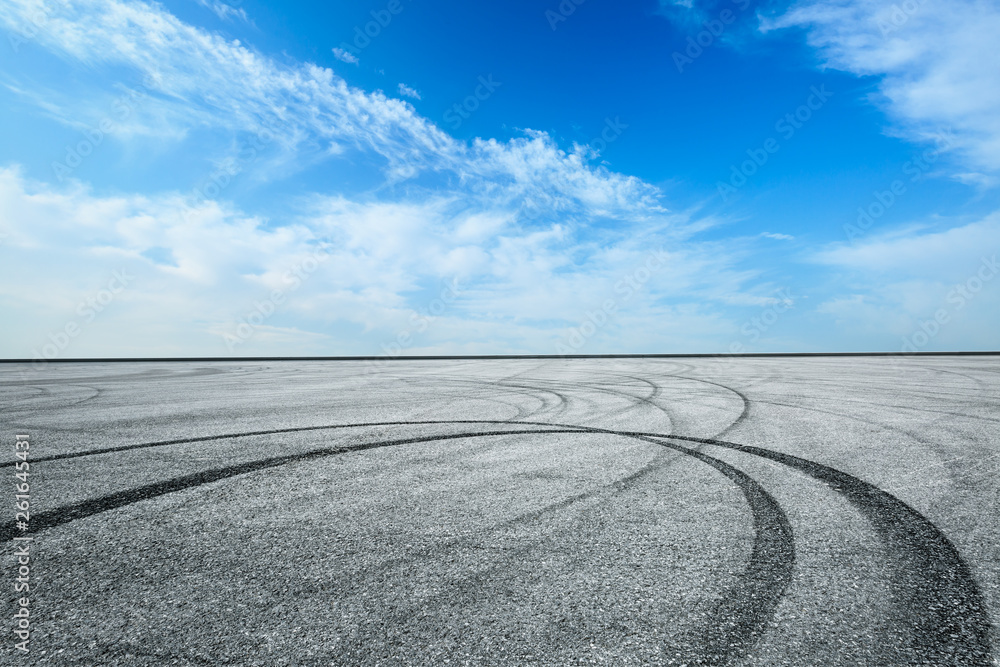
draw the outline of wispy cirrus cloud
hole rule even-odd
[[[331,70],[311,64],[289,65],[277,62],[239,43],[182,22],[156,5],[122,0],[78,0],[52,8],[35,38],[54,52],[91,67],[130,68],[154,93],[146,105],[149,115],[181,132],[203,126],[231,132],[255,132],[267,127],[288,156],[306,144],[346,146],[381,157],[389,181],[405,180],[426,172],[455,174],[473,188],[493,189],[506,182],[512,191],[531,191],[538,205],[548,201],[564,207],[570,199],[583,205],[599,202],[602,216],[617,204],[622,215],[652,205],[646,213],[658,210],[656,189],[633,178],[591,168],[581,152],[564,153],[543,133],[529,133],[527,138],[504,143],[493,141],[458,142],[403,101],[351,87]],[[36,0],[12,0],[0,7],[0,22],[16,32],[31,22]],[[79,107],[74,100],[62,100],[67,123],[79,123]],[[547,174],[542,188],[534,176]]]
[[[919,143],[934,143],[950,153],[951,163],[944,172],[953,179],[985,189],[996,186],[1000,162],[1000,56],[992,45],[1000,25],[1000,5],[976,0],[926,0],[904,3],[887,3],[874,0],[799,0],[783,11],[761,18],[761,31],[797,28],[804,30],[808,44],[815,49],[823,66],[879,79],[878,93],[870,100],[886,111],[891,123],[886,132]],[[912,336],[937,314],[960,324],[950,324],[934,342],[933,349],[983,349],[996,347],[991,331],[995,329],[1000,295],[995,288],[985,289],[974,300],[961,297],[960,291],[1000,250],[1000,215],[992,212],[977,220],[936,218],[932,224],[908,222],[855,244],[830,243],[809,258],[835,275],[836,290],[815,307],[818,314],[831,317],[845,339],[855,336],[883,337],[889,349],[900,349],[900,340],[912,342]],[[938,324],[926,325],[937,331]]]
[[[801,0],[779,15],[764,18],[761,29],[766,31],[795,27],[805,29],[809,44],[817,50],[825,65],[861,76],[881,76],[879,104],[883,106],[896,123],[895,131],[910,139],[930,140],[948,131],[955,136],[954,149],[966,164],[989,175],[1000,171],[1000,75],[1000,52],[994,46],[1000,28],[1000,5],[982,0],[924,0],[907,3],[886,3],[879,0]],[[973,172],[962,176],[968,182],[983,182],[984,174]]]
[[[231,20],[235,18],[247,23],[251,23],[244,8],[238,7],[239,2],[233,3],[228,3],[221,0],[196,0],[198,4],[210,10],[223,20]]]
[[[817,312],[831,317],[847,336],[873,334],[885,336],[890,349],[899,349],[898,336],[910,337],[924,323],[943,313],[948,325],[933,349],[992,349],[996,347],[995,333],[1000,304],[1000,268],[997,263],[1000,252],[1000,214],[994,213],[974,221],[957,221],[948,226],[944,220],[937,229],[915,228],[893,231],[853,244],[835,244],[819,251],[810,259],[832,270],[840,293],[817,304]]]
[[[352,53],[340,47],[334,47],[332,50],[334,57],[343,62],[356,65],[360,62],[358,57]]]
[[[413,99],[420,100],[421,96],[419,92],[413,88],[402,83],[398,84],[398,90],[401,95],[412,98]]]

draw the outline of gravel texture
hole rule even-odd
[[[40,371],[13,364],[0,364],[0,407],[7,460],[13,461],[15,433],[31,435],[31,651],[22,656],[11,633],[0,648],[0,664],[97,665],[993,665],[1000,664],[1000,481],[1000,357],[500,360],[348,362],[55,363]],[[24,536],[9,520],[1,528],[8,581],[16,578],[15,537]],[[6,609],[13,615],[20,595],[4,584]],[[5,487],[13,500],[14,467],[7,463]]]

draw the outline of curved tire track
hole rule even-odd
[[[589,432],[634,437],[669,446],[664,439],[718,446],[774,461],[807,474],[845,497],[870,523],[895,561],[895,606],[906,635],[903,645],[885,649],[887,660],[913,664],[992,665],[989,635],[991,623],[975,577],[953,544],[932,522],[898,498],[852,475],[809,460],[758,447],[714,439],[633,431],[621,431],[544,422],[507,422],[492,420],[458,420],[454,421],[394,422],[301,427],[190,438],[61,455],[38,461],[218,439],[326,429],[413,424],[489,424],[542,426],[550,430],[512,430],[427,436],[317,450],[194,474],[80,503],[37,515],[32,521],[34,530],[40,530],[146,499],[252,471],[318,457],[379,447],[457,438],[512,434]],[[727,629],[720,628],[718,636],[707,640],[706,646],[720,646]],[[13,524],[6,525],[0,541],[7,541],[14,536]],[[751,618],[730,631],[738,635],[755,622]],[[747,500],[767,508],[766,498],[748,496]],[[709,650],[706,659],[721,661],[720,651]],[[708,455],[685,447],[677,449],[696,457]],[[757,600],[753,585],[749,584],[747,599]],[[732,468],[734,483],[746,474]],[[760,519],[765,524],[774,524],[774,516]]]
[[[777,501],[756,481],[730,464],[693,449],[640,434],[574,427],[562,428],[504,430],[425,436],[359,444],[336,448],[324,448],[298,454],[271,458],[192,474],[76,503],[38,514],[32,518],[30,534],[146,500],[244,474],[292,463],[363,450],[442,440],[522,434],[587,433],[621,435],[678,451],[711,466],[738,486],[745,497],[753,517],[754,542],[746,570],[715,608],[704,626],[699,665],[728,665],[745,654],[759,639],[774,613],[791,580],[795,556],[791,525]],[[625,489],[650,471],[643,469],[620,480],[615,486]],[[14,523],[9,523],[0,531],[0,542],[10,541],[18,534]],[[559,509],[590,495],[585,493],[542,510]]]
[[[897,619],[907,630],[906,642],[892,653],[884,646],[885,664],[953,665],[993,665],[989,634],[991,623],[982,594],[970,568],[950,541],[932,522],[901,500],[871,484],[839,470],[805,459],[757,447],[717,440],[670,435],[674,439],[719,446],[778,462],[801,471],[822,482],[845,497],[871,524],[896,562],[894,584]]]

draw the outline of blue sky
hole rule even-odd
[[[999,348],[1000,280],[994,281],[1000,239],[1000,58],[994,45],[1000,6],[971,0],[837,1],[663,0],[472,3],[406,0],[338,3],[174,0],[158,4],[120,0],[9,0],[0,7],[0,118],[7,130],[0,146],[0,259],[4,268],[0,352],[4,357],[501,354],[988,350]]]

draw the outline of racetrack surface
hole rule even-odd
[[[835,665],[999,665],[1000,557],[1000,357],[881,357],[505,360],[56,363],[39,372],[16,364],[0,365],[0,407],[12,488],[14,435],[27,432],[31,443],[32,629],[30,657],[15,654],[10,636],[1,653],[12,664],[95,665],[489,665],[498,664]],[[20,532],[8,520],[0,534],[9,555]],[[17,596],[5,585],[7,608],[13,613]]]

